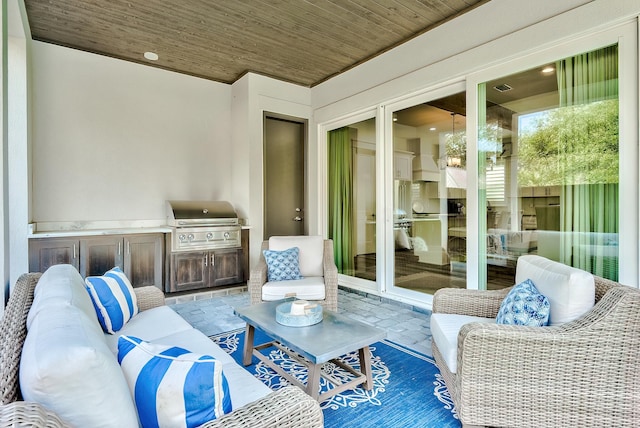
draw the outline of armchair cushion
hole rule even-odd
[[[324,248],[324,240],[322,236],[273,236],[269,238],[269,250],[275,250],[280,251],[295,247],[299,247],[299,264],[300,272],[303,277],[314,276],[324,276],[323,262]]]
[[[211,356],[193,353],[183,348],[146,342],[134,337],[121,336],[118,345],[119,350],[118,357],[136,404],[142,427],[196,427],[218,418],[232,410],[228,384],[223,372],[221,363]]]
[[[527,279],[521,283],[514,286],[504,299],[500,307],[496,320],[498,324],[503,324],[533,326],[548,326],[550,307],[549,301],[544,295],[540,294],[531,280]]]
[[[540,293],[547,297],[550,304],[549,325],[554,326],[563,324],[576,319],[591,309],[595,303],[595,281],[591,273],[553,261],[537,255],[525,255],[518,258],[516,273],[516,284],[530,278]]]
[[[430,325],[433,339],[451,372],[456,374],[457,365],[458,334],[463,325],[473,322],[488,323],[495,323],[495,319],[474,316],[455,314],[433,313],[431,317]]]
[[[325,300],[325,285],[323,277],[306,277],[300,280],[280,281],[270,281],[264,284],[262,288],[262,300],[269,301],[284,299],[288,293],[295,293],[297,298],[307,300]]]
[[[267,266],[268,280],[271,281],[297,280],[303,278],[300,272],[299,263],[299,247],[293,247],[282,251],[274,250],[263,250],[263,254],[265,258]]]

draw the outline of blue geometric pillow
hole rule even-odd
[[[192,353],[182,348],[150,343],[135,337],[122,335],[118,341],[118,359],[134,399],[142,427],[196,427],[232,411],[232,405],[227,380],[222,370],[222,363],[210,356]]]
[[[268,272],[268,282],[274,281],[295,280],[303,278],[300,272],[299,265],[299,247],[293,247],[283,251],[269,250],[262,250],[267,264]]]
[[[138,308],[136,296],[131,283],[120,268],[116,267],[104,274],[104,276],[88,277],[85,280],[85,286],[92,299],[98,319],[104,331],[108,333],[113,334],[122,329],[129,320],[138,313]]]
[[[501,304],[496,320],[497,324],[523,325],[526,326],[547,326],[549,321],[550,305],[548,300],[544,295],[540,294],[531,280],[527,279],[513,288],[507,295]]]

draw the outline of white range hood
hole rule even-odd
[[[440,181],[441,177],[441,173],[433,156],[431,155],[424,154],[414,157],[413,162],[413,181]]]

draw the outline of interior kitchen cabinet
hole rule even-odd
[[[164,233],[152,233],[151,234],[86,236],[75,238],[45,238],[31,239],[29,243],[29,271],[34,272],[43,272],[52,265],[59,264],[70,264],[77,268],[82,277],[103,275],[107,271],[117,266],[122,269],[134,287],[138,287],[151,285],[163,289],[163,267]]]
[[[244,260],[242,248],[231,248],[206,251],[177,252],[171,255],[170,267],[171,277],[168,292],[175,292],[213,287],[240,283],[244,281]]]
[[[402,180],[411,181],[413,173],[412,164],[414,156],[412,152],[396,151],[394,153],[394,178],[397,180]]]

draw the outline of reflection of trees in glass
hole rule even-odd
[[[519,139],[518,183],[522,187],[573,184],[618,183],[619,177],[618,120],[618,100],[608,100],[593,103],[554,109],[541,114],[534,120],[530,130],[523,130]]]

